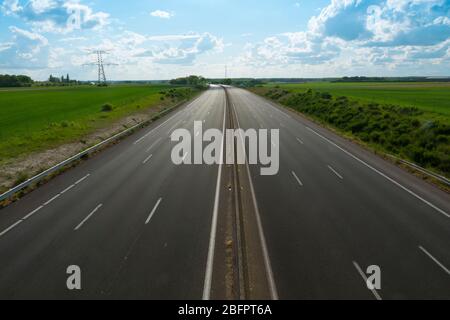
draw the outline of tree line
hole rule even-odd
[[[10,75],[4,74],[6,75],[0,75],[0,87],[28,87],[32,86],[34,82],[30,77],[23,75]]]

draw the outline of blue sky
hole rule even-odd
[[[192,74],[199,74],[209,77],[223,77],[226,64],[231,77],[326,77],[359,75],[376,76],[406,76],[411,75],[450,76],[450,0],[241,0],[129,0],[125,1],[101,0],[0,0],[0,73],[19,73],[31,75],[34,79],[45,79],[51,74],[57,75],[70,73],[73,78],[86,80],[96,78],[95,68],[84,66],[95,58],[87,53],[94,49],[104,49],[110,52],[104,59],[119,65],[106,68],[109,79],[165,79]]]

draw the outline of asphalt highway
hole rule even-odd
[[[205,130],[211,128],[223,130],[228,110],[224,88],[212,87],[195,100],[70,170],[0,211],[0,299],[208,299],[215,268],[216,233],[222,229],[217,225],[219,193],[224,192],[221,183],[221,165],[174,165],[171,160],[172,143],[169,136],[175,129],[186,128],[195,136],[193,121],[202,121]],[[273,283],[272,298],[289,299],[450,299],[450,196],[375,155],[298,115],[278,107],[264,99],[242,89],[227,88],[231,108],[237,116],[238,126],[244,129],[280,129],[280,172],[273,176],[260,176],[260,165],[249,166],[255,201],[261,223],[258,230],[264,243],[268,281]],[[82,290],[68,291],[66,268],[75,264],[81,268]],[[368,290],[366,283],[366,269],[374,264],[381,269],[381,290]]]

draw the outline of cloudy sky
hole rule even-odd
[[[30,75],[36,79],[45,79],[51,74],[58,75],[68,73],[74,78],[85,80],[96,78],[95,68],[83,65],[93,61],[94,57],[88,52],[99,49],[109,50],[105,60],[119,65],[107,67],[107,77],[116,80],[166,79],[191,74],[199,74],[209,77],[223,77],[227,64],[230,77],[312,77],[365,75],[370,76],[404,76],[411,75],[450,76],[450,0],[176,0],[0,0],[0,73],[21,73]]]

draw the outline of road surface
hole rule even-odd
[[[230,104],[227,108],[225,91],[219,87],[213,87],[194,101],[65,173],[0,212],[0,298],[7,299],[117,299],[198,299],[209,297],[209,291],[220,290],[211,278],[220,266],[220,252],[215,252],[222,230],[218,200],[223,192],[220,165],[174,165],[171,160],[170,134],[176,128],[186,128],[195,136],[193,121],[204,121],[204,129],[213,128],[222,130],[229,110],[236,114],[238,127],[280,129],[280,173],[274,176],[260,176],[259,166],[250,166],[251,185],[261,224],[258,230],[266,251],[264,269],[268,282],[273,281],[271,298],[290,299],[417,299],[450,298],[450,200],[449,196],[353,144],[314,124],[261,98],[241,89],[227,88]],[[66,285],[66,268],[72,265],[80,266],[82,276],[82,291],[69,291]],[[365,281],[367,266],[376,265],[381,268],[381,290],[368,290]]]

